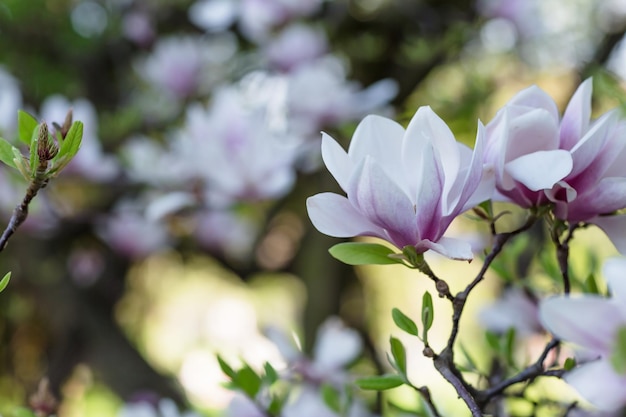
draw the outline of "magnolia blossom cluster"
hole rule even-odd
[[[534,86],[520,92],[507,103],[485,127],[479,121],[476,144],[473,150],[457,142],[446,124],[428,107],[420,107],[406,129],[389,119],[371,116],[364,119],[357,128],[347,153],[329,135],[323,134],[322,154],[325,164],[347,196],[324,192],[308,199],[307,206],[312,223],[322,232],[335,237],[372,236],[387,240],[399,248],[414,246],[420,254],[430,249],[454,259],[473,259],[469,244],[444,236],[446,229],[459,214],[487,199],[507,201],[525,208],[552,205],[554,214],[559,219],[574,223],[583,222],[599,225],[620,251],[626,253],[626,217],[615,212],[626,207],[626,168],[624,164],[626,124],[615,109],[591,121],[591,78],[578,88],[561,118],[556,104],[543,90]]]
[[[535,86],[523,90],[510,100],[485,127],[479,122],[474,150],[457,142],[449,128],[429,107],[420,107],[406,128],[389,119],[378,116],[368,116],[357,127],[347,152],[329,135],[323,133],[322,154],[326,166],[346,195],[323,193],[310,197],[307,206],[312,223],[321,232],[334,237],[372,236],[386,240],[400,249],[411,246],[418,254],[431,250],[453,259],[471,260],[473,256],[469,242],[445,236],[445,232],[453,220],[466,210],[487,199],[505,201],[526,208],[549,206],[555,218],[571,224],[594,224],[603,229],[619,251],[626,255],[626,216],[618,212],[626,207],[626,123],[616,109],[591,119],[592,80],[588,79],[579,86],[561,117],[554,101],[542,90]],[[626,318],[623,277],[626,272],[626,258],[606,263],[605,271],[613,297],[552,298],[542,302],[538,314],[536,302],[510,292],[505,299],[483,312],[482,319],[490,329],[501,332],[510,326],[531,335],[546,328],[559,338],[576,344],[585,350],[583,364],[564,378],[597,408],[612,411],[626,404]]]

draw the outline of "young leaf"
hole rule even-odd
[[[83,124],[79,121],[75,121],[71,126],[62,144],[61,145],[58,153],[54,159],[55,161],[64,158],[68,162],[75,156],[79,149],[82,141],[83,131]]]
[[[337,244],[329,249],[330,254],[335,258],[349,265],[387,264],[392,264],[401,263],[401,261],[396,259],[388,257],[395,252],[389,248],[379,244],[358,242],[347,242]]]
[[[402,375],[406,375],[406,352],[404,347],[402,343],[398,338],[390,337],[391,352],[396,366],[398,370]]]
[[[392,316],[393,320],[397,327],[409,334],[416,336],[418,336],[418,330],[417,326],[414,321],[397,308],[392,308]]]
[[[596,282],[595,277],[593,273],[590,273],[584,283],[585,292],[591,294],[600,294],[600,292]]]
[[[570,371],[576,366],[576,362],[575,358],[569,357],[565,360],[563,367],[566,371]]]
[[[29,149],[30,153],[30,157],[29,161],[30,167],[30,171],[31,178],[34,178],[36,172],[39,165],[38,142],[40,133],[44,133],[42,131],[44,128],[47,132],[47,126],[45,129],[43,123],[38,126],[38,127],[34,132],[31,140]]]
[[[237,386],[237,387],[243,391],[251,398],[255,398],[261,387],[261,378],[256,373],[250,366],[246,364],[245,366],[236,373],[236,377],[233,381]]]
[[[232,381],[236,378],[237,374],[228,363],[226,363],[218,354],[217,357],[218,363],[223,373],[228,376]]]
[[[321,391],[324,402],[330,409],[339,414],[341,410],[341,401],[339,392],[329,384],[323,384],[321,387]]]
[[[506,337],[505,342],[505,355],[508,363],[511,368],[515,368],[514,357],[514,352],[516,332],[514,327],[510,327],[505,336]]]
[[[38,124],[37,120],[33,116],[26,112],[19,110],[18,113],[18,133],[20,141],[29,146],[31,145],[34,130],[37,128]]]
[[[270,385],[277,381],[279,379],[278,374],[276,371],[268,361],[264,365],[265,375],[264,379],[267,380],[268,384]]]
[[[422,316],[423,334],[422,338],[425,344],[428,344],[428,340],[427,333],[431,327],[433,323],[434,319],[434,311],[433,306],[432,297],[429,292],[425,292],[423,296],[422,303]]]
[[[11,276],[11,272],[9,272],[5,274],[5,275],[0,281],[0,292],[1,292],[8,286]]]
[[[355,381],[356,385],[360,388],[364,390],[372,390],[381,391],[391,389],[399,386],[405,383],[404,379],[401,375],[393,374],[386,374],[386,375],[362,378]]]
[[[16,148],[3,138],[0,137],[0,160],[7,165],[13,168],[17,169],[16,165],[14,161],[14,154],[13,149]]]

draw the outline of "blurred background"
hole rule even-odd
[[[339,241],[316,232],[306,216],[305,199],[315,193],[340,190],[322,164],[319,149],[322,129],[346,146],[360,118],[374,112],[406,123],[420,105],[430,105],[449,125],[459,140],[473,146],[477,118],[486,123],[514,93],[534,83],[546,90],[562,108],[580,82],[594,76],[594,115],[626,102],[626,0],[486,0],[480,1],[426,0],[0,0],[0,136],[17,143],[17,109],[23,109],[47,122],[62,123],[68,109],[85,124],[83,147],[68,169],[38,196],[28,220],[0,257],[1,270],[14,272],[10,286],[0,297],[0,412],[4,415],[30,397],[44,377],[49,378],[51,393],[59,400],[59,416],[111,416],[132,399],[168,397],[181,406],[218,416],[232,398],[215,356],[259,366],[266,360],[278,366],[285,360],[266,334],[268,327],[296,334],[306,352],[311,352],[318,327],[329,317],[338,316],[364,339],[363,373],[372,373],[382,361],[392,324],[390,310],[395,306],[418,318],[421,294],[432,285],[417,274],[394,266],[353,269],[329,257],[328,248]],[[616,252],[605,237],[592,230],[584,230],[572,256],[582,278],[596,269],[601,259]],[[486,344],[474,316],[507,285],[495,279],[484,286],[469,310],[463,341],[479,352]],[[25,191],[24,181],[0,167],[0,209],[5,223]],[[432,265],[455,291],[478,271],[479,261],[463,265],[432,257]],[[409,356],[416,383],[441,385],[442,398],[453,391],[438,381],[417,345]],[[469,219],[456,223],[450,232],[471,238],[479,252],[489,241],[484,229]],[[524,241],[499,266],[526,278],[532,267],[524,263]],[[440,305],[435,340],[446,341],[448,305]],[[416,402],[414,393],[400,391],[395,401],[407,407]],[[455,413],[464,408],[451,397],[442,410]],[[550,277],[533,277],[548,291],[554,284]],[[540,230],[533,235],[542,243]]]

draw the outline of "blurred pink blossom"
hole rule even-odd
[[[291,129],[308,135],[317,134],[322,127],[336,126],[341,123],[358,119],[363,117],[369,113],[382,110],[397,93],[397,83],[390,79],[381,80],[364,89],[357,83],[346,80],[345,69],[339,60],[331,56],[327,56],[310,64],[299,67],[289,75],[288,84],[287,106]]]
[[[484,171],[482,161],[484,127],[479,124],[474,151],[457,141],[448,127],[429,107],[420,107],[406,129],[394,121],[378,116],[368,116],[357,127],[347,153],[329,136],[323,133],[322,154],[326,166],[348,197],[332,193],[317,194],[307,200],[307,209],[313,225],[321,232],[335,237],[370,236],[379,237],[392,243],[397,247],[414,246],[420,254],[431,249],[449,258],[467,260],[474,258],[469,242],[443,236],[449,225],[458,215],[491,196],[493,192],[493,181],[488,169]]]
[[[308,64],[316,59],[321,57],[328,49],[327,39],[323,31],[314,29],[313,27],[299,23],[295,23],[285,28],[270,41],[265,48],[265,53],[269,62],[271,67],[287,72],[291,71],[303,64]]]
[[[518,336],[529,336],[543,331],[543,327],[539,321],[538,310],[538,305],[536,301],[531,299],[529,295],[521,289],[516,288],[506,290],[498,300],[482,309],[479,314],[479,320],[484,327],[488,330],[499,333],[504,333],[513,328]]]
[[[626,405],[626,375],[614,366],[611,356],[618,354],[623,357],[624,352],[616,352],[618,332],[623,332],[626,328],[626,281],[624,276],[626,272],[626,258],[614,258],[605,262],[603,272],[612,294],[612,298],[605,298],[594,295],[587,295],[578,297],[560,296],[543,300],[540,305],[540,318],[546,328],[561,340],[572,343],[584,349],[584,355],[588,360],[564,376],[565,381],[575,388],[582,396],[597,408],[606,411],[612,411]]]
[[[201,417],[201,415],[192,411],[180,411],[173,400],[164,398],[159,401],[156,406],[144,401],[124,404],[117,414],[117,417]]]

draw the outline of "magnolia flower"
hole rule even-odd
[[[508,102],[506,106],[497,113],[495,117],[486,127],[486,140],[484,160],[495,167],[496,198],[508,200],[526,208],[543,204],[549,202],[543,190],[550,189],[572,171],[572,158],[568,150],[559,148],[559,116],[555,102],[542,90],[535,85],[520,92]],[[575,123],[575,120],[564,119],[562,130],[567,131],[573,129],[569,125]]]
[[[179,139],[174,145],[178,154],[187,165],[189,177],[203,180],[206,185],[206,197],[210,206],[225,206],[237,201],[252,201],[280,197],[290,190],[295,180],[294,161],[298,154],[297,144],[271,130],[266,119],[266,109],[253,107],[242,93],[235,88],[224,88],[217,91],[209,108],[196,105],[189,107],[185,124]]]
[[[392,98],[397,94],[397,83],[390,79],[381,80],[364,89],[357,83],[347,81],[345,69],[336,57],[328,56],[307,65],[298,67],[289,75],[287,99],[287,107],[292,130],[307,134],[317,133],[323,127],[333,126],[348,121],[360,118],[387,105]]]
[[[211,32],[219,32],[225,30],[237,20],[241,31],[251,42],[261,42],[265,40],[272,30],[298,17],[307,16],[318,10],[321,4],[321,0],[199,0],[192,5],[189,10],[189,19],[197,26]]]
[[[209,40],[201,37],[185,36],[173,36],[160,39],[156,42],[152,53],[136,64],[136,70],[140,75],[159,90],[176,99],[182,100],[202,92],[222,74],[218,67],[231,58],[236,51],[236,44],[233,38],[226,35]]]
[[[447,125],[428,107],[420,107],[406,130],[394,121],[378,116],[368,116],[358,125],[347,153],[330,136],[323,134],[322,155],[326,165],[348,197],[330,193],[317,194],[307,200],[308,213],[314,226],[321,232],[334,237],[373,236],[389,241],[399,248],[414,246],[419,254],[431,249],[452,259],[472,260],[470,243],[443,236],[450,223],[461,213],[489,197],[493,191],[491,175],[483,175],[482,158],[484,127],[479,123],[474,153],[466,146],[457,142]]]
[[[537,302],[531,298],[529,294],[518,288],[511,288],[506,290],[500,298],[492,304],[481,310],[479,314],[479,320],[486,329],[499,333],[504,333],[511,328],[515,329],[517,335],[523,336],[527,336],[541,332],[543,329],[538,317],[538,309]]]
[[[612,411],[626,404],[626,373],[614,364],[614,355],[620,355],[623,364],[624,352],[616,350],[624,347],[617,343],[618,334],[626,331],[626,281],[624,277],[626,270],[626,258],[617,258],[606,261],[603,270],[613,297],[608,299],[592,295],[588,295],[576,298],[563,296],[546,299],[540,305],[540,318],[546,328],[561,340],[573,343],[584,349],[585,357],[592,358],[565,375],[564,379],[592,404],[601,410]]]
[[[301,65],[306,64],[322,56],[326,51],[328,47],[326,38],[323,32],[303,24],[293,24],[283,30],[269,43],[265,49],[266,56],[272,66],[280,70],[288,72]]]

